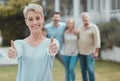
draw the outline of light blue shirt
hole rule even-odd
[[[59,26],[58,27],[54,27],[53,24],[53,22],[50,23],[46,25],[45,24],[45,28],[47,32],[47,37],[50,38],[52,37],[50,36],[52,36],[58,40],[60,45],[60,50],[62,48],[63,44],[63,39],[64,31],[66,27],[66,24],[63,22],[59,22]]]
[[[18,53],[17,57],[18,61],[18,69],[17,80],[15,81],[53,81],[52,76],[52,69],[53,65],[54,55],[49,54],[48,48],[50,41],[50,39],[46,39],[48,38],[45,39],[38,45],[34,47],[30,46],[26,41],[22,40],[17,40],[14,42],[15,44],[16,49]],[[58,43],[56,44],[60,45]],[[57,42],[59,41],[55,41]]]

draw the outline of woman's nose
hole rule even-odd
[[[37,20],[34,20],[33,23],[36,24],[37,24]]]

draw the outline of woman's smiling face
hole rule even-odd
[[[75,28],[75,24],[73,20],[69,19],[67,22],[67,26],[69,30],[73,30]]]
[[[31,33],[36,33],[41,32],[43,25],[44,21],[44,17],[39,13],[32,10],[30,10],[29,12],[28,10],[25,20],[26,24],[28,27]]]

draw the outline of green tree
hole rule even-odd
[[[25,37],[25,31],[27,28],[24,22],[23,12],[22,14],[22,12],[25,5],[31,2],[30,0],[9,0],[7,4],[1,5],[0,6],[0,12],[1,10],[0,15],[0,28],[2,32],[3,40],[3,45],[6,46],[10,44],[10,40],[14,40],[18,38],[22,39],[23,38]]]

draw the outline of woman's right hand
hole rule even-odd
[[[76,29],[74,29],[74,34],[79,35],[79,31]]]
[[[8,50],[8,57],[11,58],[16,58],[17,54],[17,51],[15,47],[14,42],[15,41],[11,40],[11,46]]]

